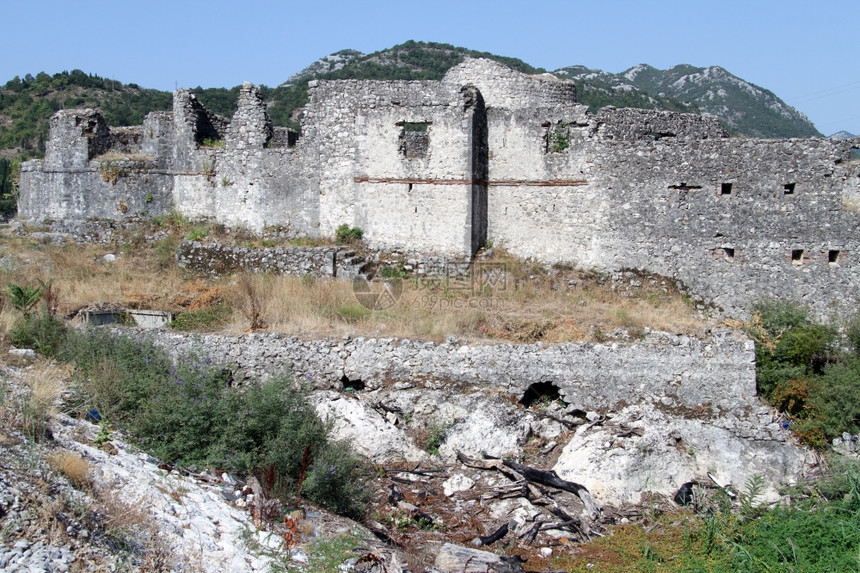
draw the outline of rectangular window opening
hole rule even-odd
[[[783,186],[784,192],[785,195],[789,195],[794,194],[795,190],[795,183],[788,183]]]
[[[828,263],[832,266],[839,266],[839,262],[840,250],[828,250]]]
[[[399,150],[403,157],[408,159],[425,158],[428,156],[429,144],[429,130],[430,122],[406,122],[405,121],[394,124],[402,128],[398,140],[399,146]]]
[[[803,261],[803,257],[804,251],[803,249],[795,249],[791,251],[791,259],[793,264],[798,265],[802,265]]]
[[[731,183],[722,183],[720,189],[720,195],[731,195],[732,191],[733,184]]]

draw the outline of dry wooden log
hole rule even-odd
[[[478,537],[477,540],[479,546],[488,546],[492,544],[506,536],[509,530],[507,522],[500,527],[493,533],[487,536],[483,537]]]
[[[580,484],[562,479],[552,470],[540,470],[514,462],[508,461],[503,461],[504,466],[508,467],[521,475],[529,481],[570,492],[578,496],[585,506],[591,519],[596,519],[601,511],[601,505],[590,493],[585,487]]]

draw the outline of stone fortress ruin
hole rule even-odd
[[[822,317],[853,303],[860,289],[860,162],[850,159],[860,140],[792,139],[768,140],[730,137],[715,117],[647,110],[605,108],[594,114],[576,102],[575,84],[548,75],[528,76],[487,59],[467,59],[439,81],[311,81],[301,135],[272,125],[257,87],[245,83],[232,121],[213,115],[186,89],[175,92],[172,112],[150,112],[142,126],[111,129],[94,110],[63,110],[53,115],[45,158],[24,163],[21,174],[19,212],[22,220],[66,222],[171,213],[259,231],[277,225],[298,236],[331,237],[340,224],[361,227],[368,248],[469,259],[489,241],[521,257],[603,271],[634,269],[672,277],[707,302],[725,309],[742,309],[754,298],[774,296],[804,303]]]

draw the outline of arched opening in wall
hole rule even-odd
[[[855,160],[860,160],[860,147],[851,147],[850,154],[850,160],[854,161]]]
[[[552,402],[562,400],[560,390],[558,386],[551,382],[538,382],[532,384],[527,388],[519,401],[524,407],[529,408],[541,405],[547,406]]]
[[[346,375],[343,375],[341,379],[342,389],[344,391],[361,391],[365,389],[365,385],[361,379],[350,380]]]

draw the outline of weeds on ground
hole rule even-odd
[[[749,481],[739,496],[739,506],[732,510],[731,505],[720,501],[702,506],[698,514],[685,510],[660,515],[652,522],[614,527],[608,536],[578,546],[574,554],[555,557],[554,566],[573,572],[602,571],[620,572],[657,571],[675,572],[800,571],[811,573],[858,570],[860,554],[860,465],[841,469],[824,481],[797,486],[790,502],[773,508],[756,502],[759,485],[755,480]]]

